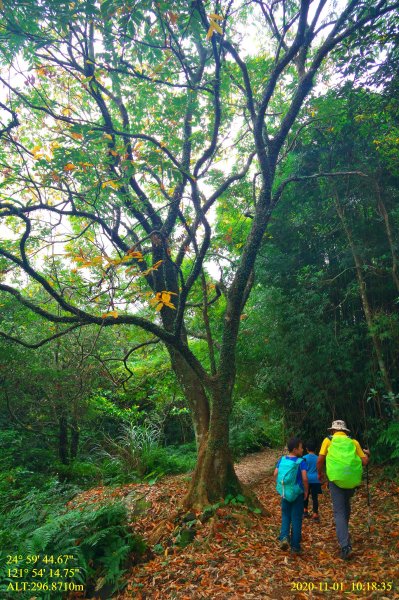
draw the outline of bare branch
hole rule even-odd
[[[64,330],[53,335],[38,342],[34,343],[29,343],[22,340],[18,338],[12,336],[4,332],[0,331],[0,337],[23,346],[24,347],[33,349],[37,349],[48,343],[69,333],[75,329],[82,327],[88,324],[82,324],[78,323]]]
[[[301,181],[312,180],[324,177],[333,177],[352,176],[356,176],[367,177],[369,176],[361,171],[338,171],[336,172],[323,172],[310,175],[304,176],[295,175],[287,179],[283,182],[279,186],[273,196],[273,205],[276,205],[280,198],[286,186],[291,183]]]

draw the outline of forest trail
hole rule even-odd
[[[276,492],[272,471],[280,451],[267,449],[245,457],[236,466],[237,472],[243,483],[250,485],[270,514],[266,516],[256,514],[241,504],[217,506],[212,517],[204,520],[200,514],[190,516],[191,524],[182,526],[182,516],[178,509],[186,491],[190,475],[167,476],[153,484],[131,484],[119,487],[90,490],[79,496],[77,503],[99,501],[106,499],[124,499],[130,509],[132,529],[144,538],[148,547],[147,561],[133,566],[126,574],[127,584],[123,591],[113,596],[115,600],[256,600],[330,599],[399,600],[399,571],[397,558],[399,547],[399,485],[386,479],[381,468],[375,467],[370,468],[370,516],[367,505],[367,491],[365,483],[357,490],[352,502],[351,530],[354,554],[346,564],[339,558],[329,492],[324,488],[320,501],[320,523],[304,520],[302,538],[303,556],[294,556],[280,550],[277,541],[281,520],[280,498]],[[193,541],[184,547],[180,545],[182,530],[192,527]]]
[[[278,459],[282,455],[282,450],[267,448],[265,450],[250,454],[242,458],[239,462],[235,464],[235,469],[239,478],[242,483],[251,487],[262,481],[266,477],[270,475]]]

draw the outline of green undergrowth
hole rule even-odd
[[[0,530],[1,564],[0,577],[0,598],[13,598],[18,591],[18,598],[25,600],[35,597],[51,600],[61,599],[66,591],[80,591],[84,589],[88,595],[100,590],[107,596],[123,586],[123,575],[127,567],[141,558],[145,550],[145,544],[128,524],[127,508],[120,502],[91,505],[68,511],[64,504],[77,491],[70,486],[63,486],[53,481],[41,490],[33,489],[9,511],[2,515],[2,524]],[[31,584],[30,591],[17,588],[16,584],[24,580]]]
[[[131,456],[123,450],[126,448],[119,448],[102,459],[101,466],[102,480],[105,485],[120,484],[128,483],[134,481],[151,481],[168,474],[177,474],[189,472],[194,469],[196,461],[196,450],[194,442],[178,446],[164,446],[154,445],[143,449],[140,453],[139,457],[132,463]]]

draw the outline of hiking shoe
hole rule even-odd
[[[288,550],[289,546],[290,546],[288,538],[283,538],[280,542],[280,549],[286,551],[284,550]]]
[[[294,555],[302,555],[303,553],[303,551],[299,548],[291,548],[291,554]]]
[[[340,557],[343,560],[348,560],[350,556],[352,553],[352,547],[349,545],[341,548]]]
[[[310,517],[309,513],[307,512],[309,511],[304,511],[303,518],[309,519]]]

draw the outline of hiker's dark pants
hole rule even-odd
[[[282,524],[279,539],[280,541],[286,538],[290,540],[292,550],[300,550],[300,546],[302,530],[303,506],[304,498],[304,494],[300,494],[295,501],[289,503],[286,499],[282,498],[281,502],[282,516]]]
[[[308,496],[304,502],[304,508],[308,510],[309,499],[309,495],[312,497],[313,513],[318,513],[318,496],[321,492],[321,488],[320,483],[316,483],[314,484],[310,483],[309,486],[309,494]]]
[[[356,490],[352,489],[342,489],[332,482],[329,482],[329,488],[331,493],[336,530],[338,541],[341,548],[348,546],[350,543],[350,539],[348,527],[351,509],[350,506],[350,500]]]

